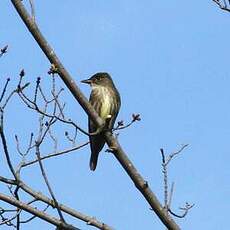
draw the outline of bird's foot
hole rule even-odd
[[[117,147],[115,146],[109,146],[109,147],[106,151],[106,152],[111,153],[115,153],[117,151]]]

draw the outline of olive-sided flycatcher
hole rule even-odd
[[[114,84],[111,77],[108,73],[101,72],[97,73],[90,78],[81,82],[84,83],[90,84],[92,90],[90,96],[89,102],[91,103],[95,110],[102,119],[106,122],[104,129],[112,130],[113,127],[120,108],[121,102],[119,93]],[[105,143],[104,137],[102,133],[94,135],[90,135],[89,139],[90,139],[91,156],[90,159],[90,169],[94,171],[96,169],[98,158],[99,153],[102,149]],[[88,127],[89,133],[97,132],[97,128],[93,122],[89,119],[88,123]]]

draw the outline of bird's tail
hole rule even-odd
[[[95,171],[97,164],[99,152],[97,153],[93,153],[91,154],[89,166],[90,166],[90,170]]]
[[[90,142],[91,152],[90,161],[89,165],[91,170],[93,171],[95,170],[97,165],[98,159],[99,154],[103,147],[105,143],[105,141],[103,135],[99,135],[101,134],[94,136],[90,136]]]

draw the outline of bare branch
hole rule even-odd
[[[191,208],[195,205],[189,205],[187,202],[186,205],[184,208],[179,208],[185,210],[185,212],[181,215],[176,214],[170,209],[171,205],[174,188],[174,182],[172,183],[171,188],[169,195],[168,194],[168,172],[167,167],[170,162],[173,158],[184,150],[188,145],[187,143],[186,145],[182,145],[182,147],[177,151],[171,154],[166,158],[164,151],[161,147],[160,151],[162,156],[162,169],[164,180],[163,178],[164,184],[164,209],[165,209],[167,214],[169,213],[176,217],[181,218],[185,217],[187,214],[190,208]]]
[[[20,221],[20,223],[24,224],[29,222],[38,217],[36,215],[32,215],[30,218],[23,220]],[[41,211],[44,212],[48,209],[50,205],[46,205],[46,207]]]
[[[89,142],[85,142],[87,143],[84,143],[78,146],[71,148],[61,151],[60,151],[56,153],[52,153],[45,156],[41,156],[40,160],[42,161],[43,160],[58,156],[68,153],[70,153],[83,147],[89,144]],[[22,166],[23,167],[25,167],[33,164],[38,162],[38,159],[35,159],[35,160],[28,162],[24,162]]]
[[[60,209],[58,205],[58,203],[54,194],[54,192],[53,192],[49,182],[46,174],[42,163],[41,160],[40,156],[39,143],[36,147],[36,153],[38,160],[41,172],[42,172],[42,175],[47,186],[49,192],[54,202],[55,206],[57,209],[60,219],[61,220],[65,223],[65,221]]]
[[[36,85],[35,90],[33,103],[36,104],[37,100],[38,89],[40,84],[40,79],[41,81],[40,77],[38,77],[36,83]]]
[[[33,135],[34,137],[33,133],[31,133],[30,138],[29,144],[25,155],[27,155],[32,147],[33,139]]]
[[[81,230],[71,225],[65,223],[52,216],[48,215],[48,214],[38,210],[38,209],[32,207],[18,200],[1,193],[0,194],[0,200],[4,201],[12,205],[28,212],[56,226],[62,227],[62,229],[71,230]]]
[[[7,80],[3,89],[2,93],[0,97],[0,104],[6,92],[6,90],[10,80],[10,78],[7,78]]]
[[[69,133],[67,131],[65,132],[65,136],[69,142],[71,142],[73,146],[75,146],[77,134],[77,130],[76,128],[73,136],[74,137],[70,137]]]
[[[168,211],[168,180],[167,165],[165,163],[165,156],[164,151],[165,150],[161,149],[160,150],[162,157],[162,168],[163,168],[162,170],[164,178],[164,207],[167,213]]]
[[[67,214],[68,214],[85,222],[88,224],[103,230],[111,230],[113,229],[106,224],[98,221],[96,218],[88,216],[69,207],[62,204],[59,204],[59,209]],[[54,203],[53,200],[50,199],[44,195],[40,192],[36,192],[22,181],[20,180],[18,183],[17,181],[8,179],[1,176],[0,177],[0,181],[1,181],[7,184],[16,185],[19,183],[20,188],[28,194],[35,198],[37,200],[39,200],[45,203],[50,205],[50,206],[54,207]]]
[[[175,213],[170,209],[169,210],[170,213],[174,216],[178,218],[183,218],[187,215],[189,210],[194,206],[194,204],[190,205],[189,203],[186,203],[185,207],[181,207],[180,209],[184,211],[184,213],[180,215],[179,215]]]
[[[19,224],[17,222],[17,225],[15,225],[11,222],[15,219],[21,214],[22,210],[23,209],[16,208],[18,209],[5,209],[1,208],[0,210],[0,214],[2,221],[0,224],[1,225],[5,225],[5,224],[9,226],[15,226],[13,227],[17,228],[21,225],[18,225],[21,224],[27,223],[37,217],[38,216],[33,215],[29,218],[25,220],[20,221]],[[5,213],[10,213],[8,212],[15,213],[10,218],[6,218],[2,215]],[[29,205],[37,201],[38,200],[34,199],[33,200],[27,203],[27,205]],[[43,213],[44,212],[48,209],[49,205],[45,205],[47,206],[43,209]]]
[[[168,208],[169,209],[170,209],[173,195],[174,190],[174,186],[175,184],[173,181],[171,187],[170,191],[168,205],[167,204]]]
[[[41,110],[36,103],[28,98],[23,92],[19,92],[19,95],[22,100],[27,106],[29,108],[36,111],[42,115],[43,115],[49,118],[54,118],[62,122],[70,125],[73,126],[84,134],[88,136],[94,134],[90,134],[81,128],[75,123],[70,119],[66,120],[65,118],[62,118],[59,116],[63,114],[63,109],[61,110],[60,115],[50,114]],[[48,100],[47,103],[49,103]]]
[[[141,120],[140,115],[141,114],[132,114],[132,119],[128,124],[124,125],[124,121],[122,120],[117,122],[117,125],[114,129],[113,127],[113,131],[124,129],[125,129],[131,126],[134,122],[139,121]]]
[[[11,222],[16,218],[18,218],[16,217],[20,214],[21,210],[18,211],[14,210],[10,210],[10,211],[16,212],[16,214],[15,214],[11,217],[10,218],[6,218],[4,215],[4,213],[9,212],[9,210],[8,210],[2,209],[1,210],[0,216],[1,218],[0,227],[1,225],[14,226],[12,227],[17,228],[17,226]]]
[[[226,1],[225,0],[221,1],[223,0],[212,0],[214,3],[218,5],[220,9],[225,11],[230,12],[230,5],[227,5]]]
[[[5,136],[3,129],[3,111],[0,107],[0,135],[4,151],[5,156],[7,161],[8,166],[15,179],[17,179],[17,177],[15,171],[11,162],[10,156],[8,150],[8,148]]]
[[[50,128],[48,131],[49,135],[52,140],[54,144],[54,151],[56,154],[57,150],[58,140],[57,139],[53,134]]]
[[[0,58],[5,54],[6,54],[8,49],[8,45],[6,45],[6,46],[0,49]]]
[[[29,83],[27,83],[24,85],[19,89],[19,88],[12,91],[6,99],[5,102],[2,107],[2,110],[4,110],[4,109],[12,97],[15,93],[18,93],[18,91],[22,92],[25,88],[29,86]]]
[[[19,230],[20,230],[20,210],[21,209],[17,208],[18,215],[16,215],[17,224],[16,225],[16,229]],[[19,194],[18,194],[20,187],[17,185],[14,191],[14,196],[19,202],[20,198],[19,200]]]
[[[167,166],[172,159],[174,157],[180,153],[187,147],[188,147],[188,144],[184,144],[186,145],[182,145],[182,146],[178,151],[174,152],[168,156],[167,160],[166,161],[165,163]]]
[[[18,137],[19,136],[15,135],[16,145],[17,150],[20,155],[23,156],[23,153],[21,152],[19,142]]]

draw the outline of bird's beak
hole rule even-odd
[[[82,80],[81,83],[91,84],[92,81],[89,79],[85,79],[87,80]]]

